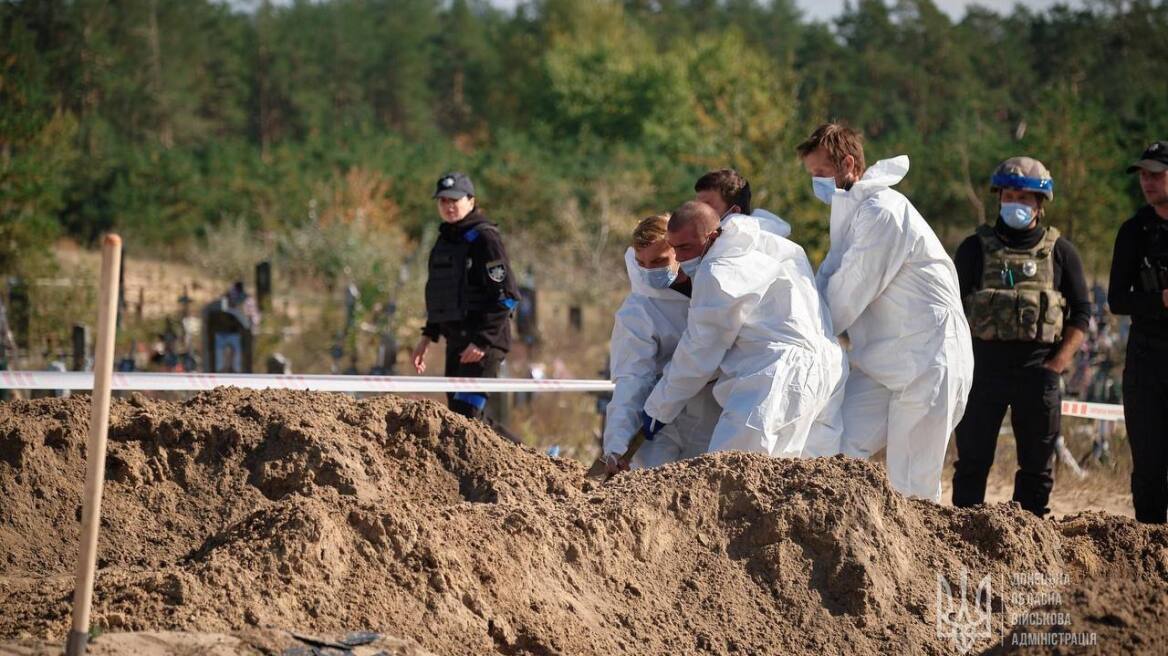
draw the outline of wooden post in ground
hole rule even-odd
[[[102,258],[99,293],[98,322],[96,328],[94,374],[89,435],[86,452],[87,465],[82,510],[79,556],[77,563],[71,627],[66,646],[66,656],[80,656],[86,653],[88,638],[90,612],[96,571],[96,556],[104,480],[106,446],[110,409],[110,394],[118,304],[118,286],[122,244],[119,235],[105,235],[102,246]]]

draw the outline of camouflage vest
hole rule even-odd
[[[963,300],[973,337],[984,340],[1023,341],[1053,344],[1061,341],[1066,303],[1065,297],[1055,288],[1053,250],[1060,233],[1054,227],[1047,228],[1040,242],[1031,249],[1015,249],[1007,247],[995,234],[991,226],[983,225],[976,230],[982,246],[984,260],[981,287]]]

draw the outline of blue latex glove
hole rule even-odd
[[[652,441],[660,430],[667,425],[649,416],[646,412],[642,411],[642,428],[646,441]]]

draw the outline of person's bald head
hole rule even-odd
[[[694,200],[684,203],[673,212],[668,223],[668,232],[675,232],[692,225],[696,226],[699,231],[704,234],[712,231],[718,227],[720,217],[713,207],[703,202]]]
[[[716,211],[708,205],[699,201],[689,201],[677,208],[671,215],[667,229],[667,239],[673,248],[679,261],[685,261],[703,255],[709,242],[717,236],[720,218]]]

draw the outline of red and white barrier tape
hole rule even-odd
[[[450,378],[407,376],[317,375],[226,374],[181,373],[115,373],[112,377],[112,390],[198,391],[223,386],[253,389],[285,389],[336,392],[383,392],[406,393],[439,392],[611,392],[614,385],[608,380],[483,378]],[[0,389],[21,389],[92,390],[93,376],[90,372],[0,371]]]
[[[1124,409],[1122,405],[1071,401],[1063,400],[1062,405],[1062,415],[1067,416],[1103,420],[1124,421]]]
[[[614,384],[606,380],[575,379],[449,378],[410,376],[308,375],[168,373],[113,373],[112,390],[200,391],[222,386],[255,389],[289,389],[334,392],[383,392],[406,393],[443,392],[611,392]],[[0,371],[0,389],[59,389],[82,390],[92,389],[93,377],[89,372]],[[1062,412],[1064,416],[1103,420],[1124,421],[1123,405],[1062,401]]]

